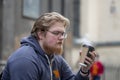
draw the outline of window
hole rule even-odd
[[[79,11],[80,7],[80,0],[74,0],[74,18],[73,22],[74,20],[73,25],[74,27],[73,32],[73,36],[76,38],[80,38],[80,28],[79,30],[80,24],[80,9]]]
[[[26,17],[34,19],[38,18],[40,15],[40,0],[23,0],[23,16]]]

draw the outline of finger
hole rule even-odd
[[[96,58],[97,55],[98,54],[94,51],[93,50],[93,54]]]
[[[90,56],[91,54],[91,59],[95,60],[96,54],[96,52],[94,50],[93,52],[89,52]]]
[[[94,60],[88,57],[85,58],[85,63],[88,65],[92,65],[94,62]]]
[[[82,52],[81,49],[79,52],[79,53],[81,57]]]

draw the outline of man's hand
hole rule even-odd
[[[95,61],[96,53],[95,51],[91,51],[93,52],[88,52],[90,53],[90,57],[86,56],[85,59],[85,64],[88,66],[82,66],[80,72],[81,70],[81,73],[83,76],[88,75],[89,70],[92,65]],[[82,52],[79,53],[82,54]]]

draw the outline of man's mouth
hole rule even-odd
[[[60,45],[64,44],[62,42],[58,42],[59,46]]]

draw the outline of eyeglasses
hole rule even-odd
[[[65,32],[56,31],[52,31],[46,30],[56,36],[60,37],[63,36],[65,38],[67,38],[67,33]]]

